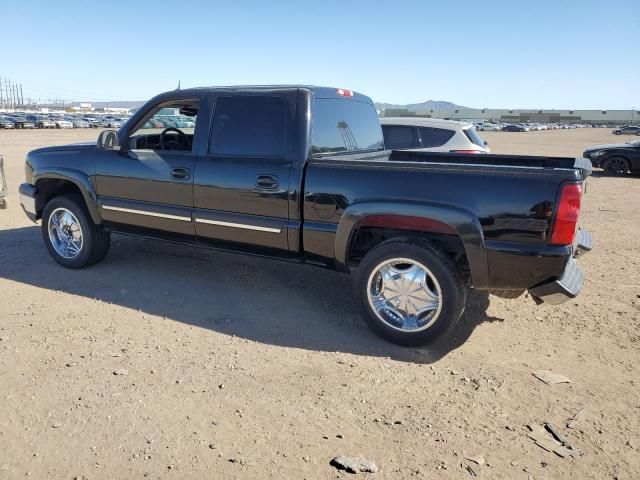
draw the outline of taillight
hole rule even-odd
[[[471,154],[481,154],[486,152],[479,150],[450,150],[450,153],[454,153]]]
[[[581,202],[582,190],[581,185],[576,183],[571,183],[562,185],[558,203],[557,210],[551,233],[550,244],[559,245],[568,245],[572,244],[575,238]]]

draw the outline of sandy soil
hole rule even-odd
[[[39,227],[30,223],[20,209],[17,196],[25,153],[34,147],[96,139],[96,131],[0,131],[0,151],[6,157],[10,208],[0,211],[0,479],[31,478],[347,478],[328,464],[336,454],[357,455],[374,460],[381,470],[370,478],[611,479],[640,479],[640,335],[640,178],[607,178],[595,175],[590,181],[582,222],[593,233],[597,248],[581,260],[587,283],[579,299],[560,306],[537,306],[529,299],[505,300],[476,293],[452,337],[429,350],[401,348],[379,340],[364,326],[351,302],[349,278],[328,271],[117,236],[105,262],[84,271],[66,271],[53,262],[43,247]],[[586,145],[616,141],[607,128],[520,133],[482,133],[496,152],[579,156]],[[564,459],[539,447],[528,437],[526,424],[552,422],[583,455]],[[544,368],[567,376],[573,383],[548,386],[531,374]],[[586,409],[573,430],[566,427],[567,421],[581,409]],[[122,368],[129,374],[113,375]]]

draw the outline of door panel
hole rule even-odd
[[[174,151],[132,150],[125,154],[113,151],[104,152],[96,166],[96,190],[103,218],[107,221],[127,224],[185,234],[195,235],[195,230],[192,219],[193,201],[193,185],[194,155],[190,152]]]
[[[222,95],[216,98],[213,110],[210,145],[207,153],[199,156],[195,166],[194,185],[195,227],[199,239],[213,243],[222,243],[226,246],[239,250],[253,251],[263,249],[275,250],[277,254],[288,254],[290,180],[292,143],[287,138],[287,128],[295,114],[295,93],[270,92],[261,94]]]
[[[284,250],[288,249],[287,237],[289,176],[290,164],[283,159],[245,158],[223,158],[208,155],[198,159],[194,180],[194,197],[196,228],[197,235],[212,240],[219,240],[257,247],[262,246]],[[267,175],[278,179],[278,186],[270,188],[261,187],[257,183],[258,179]],[[238,224],[233,226],[210,223],[206,220],[210,220]]]

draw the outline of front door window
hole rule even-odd
[[[161,104],[150,111],[148,115],[130,135],[130,148],[138,150],[149,150],[164,151],[168,150],[185,151],[192,151],[195,128],[198,116],[198,100],[186,100],[184,101],[172,101]]]

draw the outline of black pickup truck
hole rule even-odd
[[[354,276],[354,295],[368,324],[385,339],[405,345],[421,345],[442,335],[456,324],[465,307],[467,287],[515,298],[527,290],[538,301],[558,303],[577,295],[584,279],[574,256],[591,248],[590,235],[577,227],[584,182],[592,167],[586,159],[493,155],[449,154],[386,150],[375,106],[368,97],[343,89],[300,86],[199,88],[172,91],[154,97],[117,131],[103,131],[96,144],[42,148],[29,153],[26,162],[26,182],[20,186],[21,204],[31,220],[41,219],[44,243],[55,260],[64,267],[79,268],[100,262],[108,252],[111,232],[159,238],[328,267]]]

